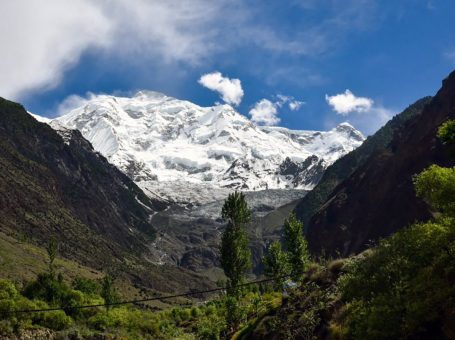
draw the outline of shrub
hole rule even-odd
[[[13,283],[7,280],[0,280],[0,300],[5,299],[11,299],[15,298],[18,294],[17,290]]]
[[[347,315],[345,323],[350,335],[355,338],[377,337],[383,338],[422,337],[431,335],[437,337],[443,335],[435,333],[434,325],[445,315],[449,315],[455,307],[452,299],[455,294],[455,286],[451,283],[455,272],[455,258],[453,254],[455,235],[454,221],[448,217],[434,222],[418,224],[397,233],[385,240],[370,254],[350,264],[349,273],[340,278],[340,290],[347,304]]]
[[[62,311],[49,311],[51,312],[40,313],[38,317],[34,319],[34,322],[40,325],[57,331],[65,329],[71,326],[73,322],[72,318],[68,316]]]
[[[96,294],[100,294],[101,290],[101,286],[100,285],[97,281],[83,278],[79,277],[77,277],[73,280],[72,284],[73,288],[87,294],[92,294],[92,295]]]

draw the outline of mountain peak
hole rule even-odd
[[[136,98],[142,100],[152,100],[163,99],[170,98],[164,94],[160,92],[148,90],[138,90],[140,91],[136,92],[132,98]]]
[[[338,124],[336,128],[334,129],[346,129],[346,128],[354,130],[356,129],[349,123],[347,122],[343,122],[339,124]]]
[[[173,188],[173,183],[182,182],[208,186],[218,189],[224,188],[250,190],[293,188],[300,189],[310,189],[316,184],[325,168],[337,159],[360,145],[365,138],[348,123],[330,131],[298,131],[280,127],[259,127],[228,105],[219,105],[211,107],[202,107],[187,101],[175,99],[154,91],[139,91],[133,98],[97,96],[80,108],[75,109],[56,119],[65,127],[78,130],[92,143],[93,147],[138,183],[148,188],[153,187],[154,192],[169,198],[178,194]],[[287,168],[282,164],[287,160],[298,173],[282,173],[281,169]],[[170,188],[165,192],[161,192],[162,188]]]
[[[359,131],[353,127],[350,123],[346,122],[343,122],[336,126],[333,130],[340,133],[345,133],[349,134],[350,137],[359,141],[361,141],[365,140],[365,136]]]

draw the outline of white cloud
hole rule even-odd
[[[373,0],[360,0],[336,1],[324,4],[328,18],[319,23],[299,24],[292,31],[257,18],[268,14],[269,6],[254,6],[242,0],[115,0],[45,0],[16,0],[12,1],[0,1],[0,45],[5,53],[0,53],[0,95],[16,100],[36,90],[52,88],[60,82],[65,71],[77,64],[81,56],[89,50],[92,54],[118,58],[128,58],[127,62],[146,65],[152,60],[160,68],[173,66],[173,71],[213,61],[215,56],[253,46],[269,53],[312,56],[332,51],[352,29],[361,29],[365,22],[371,25],[371,14],[376,12]],[[269,66],[257,71],[267,76]],[[310,76],[308,82],[320,81],[318,76]],[[290,72],[294,76],[297,71],[291,65]],[[266,62],[261,57],[261,65]]]
[[[204,75],[200,77],[198,81],[201,85],[211,90],[218,92],[223,100],[224,101],[229,104],[238,105],[240,104],[244,94],[244,92],[241,85],[241,81],[238,79],[230,79],[224,76],[219,72],[213,72]]]
[[[67,97],[59,104],[56,111],[57,111],[57,115],[60,116],[64,114],[66,114],[72,110],[83,106],[96,96],[94,93],[88,92],[87,92],[85,97],[80,96],[74,94]]]
[[[77,62],[83,50],[95,46],[101,46],[108,38],[111,27],[109,22],[98,8],[84,0],[73,0],[70,7],[67,2],[48,0],[45,5],[39,0],[0,1],[0,45],[3,51],[0,56],[0,96],[16,99],[19,95],[25,91],[39,87],[52,87],[58,83],[65,69]]]
[[[390,109],[386,108],[382,106],[373,106],[370,111],[361,113],[356,113],[348,116],[347,121],[356,128],[366,135],[371,135],[374,133],[395,115],[396,112]]]
[[[357,97],[348,89],[343,93],[332,96],[326,95],[325,98],[327,102],[332,108],[335,111],[339,114],[345,116],[352,112],[364,112],[369,111],[372,107],[374,103],[372,99],[364,97]]]
[[[277,116],[278,112],[276,103],[274,103],[267,99],[262,99],[257,102],[254,106],[249,112],[252,121],[259,124],[270,125],[275,125],[281,121]]]
[[[264,98],[255,103],[254,107],[249,111],[250,116],[252,121],[259,124],[270,125],[275,125],[280,122],[280,118],[278,118],[279,111],[283,106],[287,105],[290,111],[297,111],[305,102],[297,100],[292,96],[279,94],[275,96],[274,95],[275,101],[272,101]]]
[[[303,101],[293,100],[294,101],[290,101],[288,105],[290,110],[293,111],[295,111],[299,110],[304,103]]]
[[[12,1],[0,1],[0,45],[5,53],[0,53],[0,95],[12,99],[18,99],[32,90],[52,88],[59,83],[65,71],[77,63],[84,52],[94,50],[118,57],[134,57],[130,60],[153,57],[161,63],[182,62],[190,65],[200,63],[219,48],[215,41],[220,32],[218,23],[225,14],[228,1],[190,0],[120,0],[114,1],[92,0],[48,0],[44,3],[39,0],[16,0]]]
[[[280,108],[284,106],[283,105],[287,104],[289,109],[292,111],[296,111],[300,109],[301,107],[305,102],[296,99],[292,96],[282,95],[283,94],[279,94],[276,96],[278,100],[275,103],[276,106]]]
[[[348,122],[367,135],[373,134],[375,132],[394,116],[395,112],[379,104],[375,104],[372,99],[365,97],[356,97],[351,91],[347,90],[343,93],[331,96],[326,95],[326,100],[327,102],[337,114],[347,118]],[[325,124],[333,126],[333,124],[338,123],[336,119],[328,118],[330,119]]]

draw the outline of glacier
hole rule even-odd
[[[83,136],[92,143],[93,147],[137,183],[147,194],[156,196],[175,202],[208,202],[219,199],[232,190],[253,191],[272,189],[295,189],[310,190],[316,185],[326,168],[336,160],[359,146],[365,139],[363,134],[347,123],[343,123],[329,131],[292,130],[282,127],[258,126],[227,104],[210,107],[202,107],[188,101],[176,99],[154,91],[140,91],[131,97],[123,97],[108,95],[94,95],[81,106],[72,110],[53,120],[50,125],[80,130]]]

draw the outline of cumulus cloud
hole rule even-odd
[[[357,97],[349,90],[347,90],[343,93],[332,96],[326,95],[326,100],[327,102],[337,114],[347,118],[348,122],[367,135],[373,134],[375,132],[389,120],[394,116],[394,111],[374,102],[372,99],[365,97]],[[336,121],[331,118],[326,123],[329,125],[333,125]]]
[[[3,52],[0,57],[0,96],[16,99],[22,92],[39,87],[52,87],[58,83],[65,69],[77,62],[83,50],[95,46],[103,45],[108,39],[111,27],[110,23],[104,16],[100,9],[84,0],[73,0],[68,8],[68,2],[50,0],[44,5],[40,0],[18,0],[16,1],[1,1],[0,7],[0,43]]]
[[[295,99],[293,96],[289,96],[280,94],[276,96],[278,100],[275,103],[275,105],[281,108],[282,107],[287,104],[288,108],[292,111],[296,111],[300,109],[302,107],[301,106],[306,102]]]
[[[236,105],[236,106],[240,104],[244,94],[244,92],[241,85],[241,81],[238,79],[232,79],[225,77],[219,72],[214,72],[203,75],[199,78],[198,83],[207,88],[220,94],[223,101],[229,104]]]
[[[259,124],[270,125],[275,125],[281,121],[277,116],[278,112],[276,103],[274,103],[267,99],[262,99],[257,102],[254,106],[249,112],[252,121]]]
[[[290,110],[293,111],[295,111],[299,110],[304,103],[303,101],[293,100],[294,101],[290,101],[288,105]]]
[[[322,23],[298,26],[291,31],[255,18],[267,14],[267,6],[259,8],[241,0],[118,0],[114,1],[100,0],[48,0],[44,3],[39,0],[16,0],[12,1],[0,1],[0,43],[4,52],[0,56],[0,96],[17,99],[37,90],[52,88],[60,82],[65,71],[77,64],[81,56],[89,50],[92,54],[118,58],[127,58],[135,63],[144,63],[154,59],[155,64],[168,67],[196,66],[211,61],[223,51],[229,52],[251,45],[271,53],[298,55],[313,55],[323,53],[342,40],[340,36],[346,36],[349,31],[361,27],[363,22],[371,23],[369,12],[376,12],[367,4],[373,0],[357,1],[336,1],[325,6],[328,16]],[[296,73],[295,67],[290,67],[292,75]]]
[[[41,0],[16,0],[12,1],[0,1],[0,44],[5,52],[0,55],[0,96],[17,99],[31,90],[52,88],[60,82],[64,72],[77,63],[84,52],[91,50],[126,58],[133,56],[135,59],[153,56],[162,63],[181,62],[191,65],[199,63],[217,50],[220,45],[215,43],[220,31],[217,22],[223,17],[228,1],[190,0],[124,0],[110,1],[88,0],[47,0],[44,5]]]
[[[279,123],[280,119],[278,116],[280,109],[286,106],[292,111],[298,111],[305,102],[297,100],[292,96],[279,94],[274,97],[274,101],[265,98],[258,101],[249,112],[252,121],[259,124],[268,125],[275,125]]]
[[[352,125],[359,130],[365,135],[370,135],[374,134],[377,130],[390,120],[396,113],[396,111],[386,108],[382,106],[373,106],[368,112],[356,113],[349,115],[348,117],[344,116],[344,119]],[[326,127],[330,128],[341,122],[330,117],[326,122]]]
[[[345,116],[352,112],[364,112],[369,111],[372,107],[374,102],[372,99],[364,97],[358,97],[353,94],[348,88],[344,93],[337,94],[332,96],[326,95],[325,98],[327,102],[332,108],[335,111],[339,114]]]

